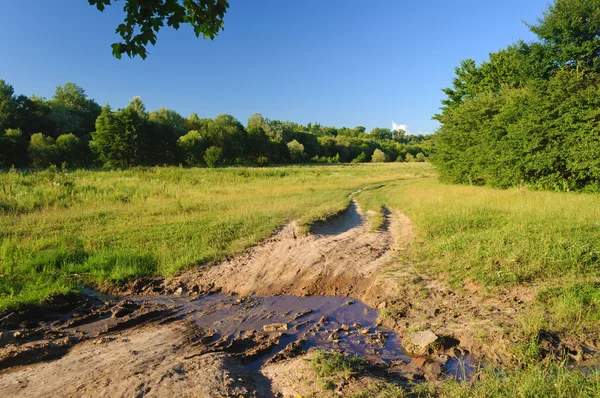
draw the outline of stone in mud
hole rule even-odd
[[[263,330],[266,332],[288,331],[288,325],[285,323],[274,323],[272,324],[268,324],[263,326]]]
[[[350,300],[346,302],[341,305],[343,307],[349,306],[354,304],[355,302],[354,300]]]
[[[412,343],[416,346],[422,349],[433,343],[438,340],[438,336],[430,330],[424,331],[411,333],[409,337]]]
[[[423,367],[427,361],[428,360],[424,357],[414,357],[411,362],[411,364],[415,366],[417,368],[423,368]]]
[[[179,296],[187,292],[186,288],[180,287],[178,288],[174,291],[174,295]]]

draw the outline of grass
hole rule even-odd
[[[349,200],[348,195],[356,190],[397,180],[433,176],[433,171],[428,165],[418,164],[354,165],[257,168],[206,169],[164,168],[136,168],[124,170],[86,171],[67,171],[53,168],[38,172],[13,170],[0,172],[0,310],[41,303],[48,296],[76,291],[81,284],[120,283],[134,277],[152,275],[171,275],[185,268],[218,261],[249,246],[270,235],[274,229],[295,218],[304,226],[346,208]]]
[[[502,397],[511,398],[515,397],[532,398],[553,397],[562,398],[573,397],[590,398],[600,396],[600,374],[586,374],[579,370],[570,370],[560,363],[553,362],[544,364],[534,364],[515,371],[503,371],[492,368],[486,368],[478,374],[477,378],[470,382],[462,383],[451,381],[441,385],[424,384],[414,388],[414,395],[421,397],[430,397],[475,398]]]
[[[441,185],[429,165],[412,163],[228,169],[140,168],[118,171],[66,171],[54,169],[37,172],[11,170],[0,174],[0,311],[38,304],[52,295],[75,292],[84,284],[121,283],[131,278],[148,275],[171,275],[188,267],[213,263],[240,251],[271,234],[274,229],[295,218],[305,227],[345,208],[353,191],[363,211],[369,210],[373,229],[381,228],[385,208],[402,210],[411,220],[417,237],[409,251],[403,251],[400,261],[415,264],[421,269],[440,275],[456,287],[468,280],[488,287],[536,284],[539,288],[534,304],[518,326],[521,337],[514,350],[520,366],[509,370],[485,369],[472,382],[459,384],[453,382],[438,386],[427,384],[415,388],[412,396],[493,397],[600,396],[599,375],[567,370],[562,364],[542,360],[538,343],[539,331],[547,328],[570,333],[597,333],[600,315],[600,196],[591,194],[553,193],[517,189],[499,190],[481,187]],[[332,353],[320,353],[312,366],[324,379],[323,388],[333,388],[332,377],[351,377],[366,366],[360,359]],[[375,396],[403,396],[405,392],[392,386],[376,386],[365,394]]]
[[[316,354],[312,359],[312,367],[318,376],[323,378],[336,376],[338,378],[348,379],[365,371],[367,363],[363,358],[351,355],[347,355],[337,352],[329,352],[321,350],[318,350]]]
[[[420,240],[411,251],[411,260],[431,269],[444,272],[455,278],[461,279],[470,278],[487,285],[520,284],[557,277],[563,278],[600,277],[600,196],[591,194],[555,193],[521,190],[500,190],[482,187],[444,185],[434,179],[397,181],[378,190],[363,191],[357,198],[362,207],[377,212],[385,205],[403,211],[412,220]],[[381,222],[379,217],[374,220]]]

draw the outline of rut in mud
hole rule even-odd
[[[311,235],[299,235],[295,223],[288,224],[267,240],[243,254],[212,268],[188,272],[169,280],[134,281],[126,289],[138,295],[122,298],[91,296],[72,302],[56,302],[53,312],[15,313],[0,319],[2,346],[0,353],[0,396],[163,396],[169,394],[188,396],[278,396],[286,371],[304,365],[292,359],[317,347],[365,356],[381,375],[407,380],[433,376],[453,369],[456,363],[446,358],[438,363],[416,367],[402,349],[399,338],[393,331],[379,327],[377,311],[359,300],[375,306],[384,295],[376,278],[381,269],[393,259],[396,239],[406,237],[406,231],[399,231],[398,220],[387,213],[383,229],[374,232],[362,216],[356,202],[352,201],[347,211],[337,218],[314,226]],[[53,358],[53,362],[35,363]]]
[[[133,294],[169,294],[186,291],[191,294],[203,294],[221,292],[246,296],[251,295],[342,296],[355,297],[375,306],[381,295],[374,282],[379,271],[394,258],[397,221],[389,214],[385,214],[386,222],[381,230],[371,232],[369,224],[362,216],[357,203],[353,199],[347,210],[338,217],[314,225],[308,235],[299,233],[296,223],[292,222],[280,229],[271,237],[246,252],[216,266],[203,270],[192,270],[166,281],[159,279],[132,282],[123,291]]]

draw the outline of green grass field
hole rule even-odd
[[[538,192],[525,189],[498,190],[481,187],[444,185],[438,182],[430,164],[405,163],[222,169],[144,168],[115,171],[66,171],[54,169],[36,172],[10,170],[0,173],[0,310],[38,304],[51,295],[76,291],[83,285],[116,284],[137,276],[172,275],[188,267],[213,263],[245,248],[270,235],[275,228],[295,219],[305,227],[347,207],[349,193],[364,189],[355,196],[364,210],[376,210],[372,219],[374,229],[380,225],[382,206],[400,210],[410,217],[417,237],[412,247],[398,259],[398,265],[408,262],[439,277],[457,288],[468,279],[492,291],[497,286],[535,285],[538,290],[531,314],[542,314],[536,327],[571,333],[597,333],[600,316],[600,195]],[[419,394],[450,396],[544,396],[548,393],[589,397],[600,390],[598,377],[569,372],[558,366],[538,363],[517,371],[483,373],[476,383],[424,386]],[[547,379],[556,378],[555,389]]]
[[[169,275],[188,267],[216,261],[245,248],[268,236],[274,229],[293,219],[298,219],[305,225],[345,208],[349,201],[348,194],[361,188],[398,180],[428,177],[434,175],[429,165],[415,164],[365,165],[339,166],[209,169],[157,168],[131,169],[123,171],[81,171],[69,172],[53,169],[37,172],[0,172],[0,310],[39,302],[50,295],[74,291],[80,284],[119,283],[131,277],[154,275]]]

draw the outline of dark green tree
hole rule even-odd
[[[227,0],[124,0],[124,11],[126,15],[124,21],[117,28],[115,32],[121,36],[122,41],[112,44],[112,51],[114,56],[119,59],[125,54],[131,57],[139,56],[144,60],[147,55],[147,48],[148,44],[156,45],[157,34],[164,25],[178,29],[183,24],[189,24],[197,37],[201,36],[212,39],[223,29],[224,24],[223,19],[229,5]],[[103,11],[105,7],[111,5],[111,0],[88,0],[90,4],[96,6],[98,10]]]

